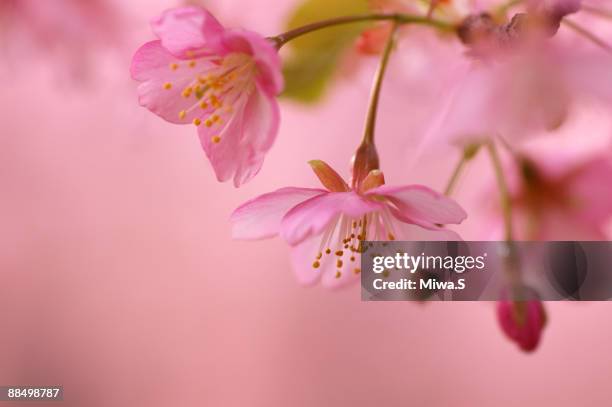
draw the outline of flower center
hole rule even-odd
[[[169,69],[173,71],[186,68],[194,72],[189,75],[191,79],[181,92],[182,97],[193,102],[189,107],[179,112],[178,117],[182,120],[196,111],[196,116],[192,121],[195,126],[204,125],[209,128],[213,129],[217,127],[221,129],[225,123],[224,117],[234,112],[239,104],[243,102],[254,89],[254,79],[257,73],[256,63],[250,55],[241,53],[233,53],[224,57],[210,56],[189,60],[185,64],[171,63]],[[211,140],[215,143],[220,142],[220,136],[213,136]],[[164,84],[164,88],[171,89],[173,85],[169,82]]]
[[[395,234],[393,230],[390,211],[386,208],[380,211],[368,213],[360,218],[353,218],[344,214],[337,217],[323,233],[319,249],[312,264],[313,269],[318,269],[327,256],[334,258],[336,269],[335,278],[339,279],[348,270],[356,274],[361,273],[360,264],[356,264],[356,255],[367,252],[366,240],[395,240]]]

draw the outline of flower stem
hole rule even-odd
[[[353,189],[358,189],[361,183],[368,175],[371,171],[380,169],[380,164],[374,141],[374,137],[380,96],[382,85],[390,57],[393,47],[396,34],[400,23],[394,22],[391,32],[388,37],[374,81],[370,97],[363,138],[356,152],[353,160],[352,185]]]
[[[476,156],[480,148],[480,144],[474,144],[466,147],[463,151],[462,155],[453,172],[447,184],[444,194],[447,196],[451,195],[458,181],[460,176],[464,169],[466,164]]]
[[[510,243],[513,239],[512,212],[511,198],[499,155],[493,141],[487,142],[487,147],[493,166],[500,194],[500,199],[504,222],[505,230],[505,240]]]
[[[276,47],[279,49],[288,42],[303,35],[326,28],[353,23],[372,21],[394,21],[396,25],[400,24],[417,24],[428,25],[443,31],[453,31],[456,27],[452,24],[422,16],[418,16],[407,14],[396,13],[390,14],[385,13],[381,14],[376,13],[372,14],[364,14],[338,17],[317,22],[296,28],[271,38],[276,43]]]
[[[374,137],[381,90],[385,75],[393,48],[397,31],[399,27],[399,23],[395,22],[390,33],[383,51],[381,58],[374,80],[369,103],[363,140],[363,143],[369,143],[374,144]]]
[[[452,193],[466,164],[467,162],[465,155],[462,155],[453,172],[448,182],[444,192],[445,196],[450,196]]]

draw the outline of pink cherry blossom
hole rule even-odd
[[[258,197],[240,206],[231,216],[234,237],[240,239],[260,239],[280,235],[292,248],[292,262],[299,281],[307,285],[322,281],[323,285],[330,287],[342,286],[357,280],[360,272],[359,257],[362,240],[392,240],[396,239],[441,240],[458,240],[458,235],[438,225],[461,223],[466,217],[464,210],[452,200],[424,186],[419,185],[391,186],[384,185],[384,175],[378,170],[373,170],[356,188],[352,188],[330,167],[322,161],[311,161],[310,164],[325,188],[319,189],[288,187]]]
[[[134,55],[131,70],[133,78],[141,82],[138,91],[140,104],[170,122],[180,124],[192,123],[197,126],[201,144],[214,169],[218,180],[223,182],[233,178],[233,183],[237,187],[250,180],[260,170],[266,154],[274,143],[279,128],[279,109],[276,97],[284,87],[280,59],[272,42],[257,34],[249,31],[225,28],[206,10],[196,7],[185,7],[166,11],[152,23],[152,27],[159,40],[146,43]]]
[[[511,198],[515,239],[521,240],[607,240],[606,224],[612,217],[612,195],[601,185],[607,185],[612,177],[612,158],[609,154],[596,154],[585,158],[567,157],[555,150],[554,154],[543,152],[527,154],[523,153],[517,161],[507,166],[505,171],[508,179]],[[490,230],[493,220],[489,219],[486,229]],[[492,212],[497,220],[500,216],[496,211]],[[493,190],[495,186],[488,186],[487,191]]]
[[[565,44],[553,44],[549,42],[525,46],[515,50],[498,51],[492,59],[471,61],[455,73],[454,84],[445,105],[439,112],[429,132],[431,139],[463,144],[468,144],[494,136],[500,136],[508,142],[515,143],[534,136],[557,130],[564,124],[576,106],[592,103],[608,106],[612,103],[612,79],[605,72],[612,70],[612,56],[602,52],[587,52],[573,49]]]
[[[523,216],[524,228],[532,239],[557,239],[606,240],[605,223],[612,218],[612,197],[602,185],[607,184],[612,177],[612,159],[607,155],[598,155],[579,162],[568,162],[557,155],[556,157],[540,158],[525,158],[521,164],[522,181],[513,198],[513,204]]]
[[[454,59],[460,64],[449,64],[444,81],[448,84],[440,105],[432,118],[429,130],[425,132],[425,144],[448,143],[466,145],[499,135],[509,143],[516,143],[559,130],[581,106],[595,104],[608,108],[612,102],[612,81],[607,73],[612,69],[612,55],[601,46],[593,47],[593,42],[564,26],[557,35],[559,22],[570,14],[580,11],[581,2],[574,0],[543,0],[528,2],[522,6],[525,13],[516,14],[503,25],[489,14],[472,14],[464,19],[459,34],[467,47],[463,57],[456,55]]]
[[[503,332],[523,350],[527,352],[535,351],[540,341],[541,335],[546,323],[546,314],[542,302],[536,299],[525,301],[518,301],[502,300],[497,303],[497,317]]]

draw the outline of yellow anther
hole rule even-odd
[[[222,139],[218,136],[213,136],[211,139],[211,140],[214,144],[218,144],[221,140]]]
[[[342,274],[341,273],[340,271],[337,271],[335,275],[335,278],[338,279],[340,278]]]
[[[166,82],[167,83],[164,83],[163,87],[165,88],[163,89],[170,90],[172,88],[172,84],[170,82]]]
[[[319,252],[317,256],[317,259],[321,259],[321,258],[323,254],[320,252]]]
[[[182,95],[183,97],[187,98],[191,96],[193,89],[190,87],[188,87],[183,90]]]
[[[178,69],[179,67],[180,66],[176,63],[171,63],[170,65],[170,69],[174,71]]]
[[[313,261],[312,267],[315,268],[315,269],[320,267],[320,265],[319,261],[315,261],[314,263]]]
[[[395,240],[395,236],[391,233],[389,233],[388,236],[388,240],[393,240],[391,241]]]
[[[341,256],[343,255],[343,251],[341,250],[339,250],[335,252],[336,257],[337,256]]]
[[[196,61],[195,61],[191,60],[193,61],[189,61],[188,65],[190,68],[194,68],[196,65]]]
[[[337,262],[336,266],[339,268],[341,268],[343,265],[343,261],[341,260],[337,260]]]
[[[213,123],[214,122],[210,119],[208,119],[205,121],[205,125],[208,127],[212,127]]]
[[[222,105],[217,96],[213,94],[212,96],[211,94],[210,101],[211,103],[214,108],[218,108],[222,106]]]
[[[201,84],[206,84],[207,80],[207,78],[202,76],[199,76],[198,78],[198,82]]]
[[[328,247],[325,252],[326,254],[330,254],[331,252],[331,251]]]
[[[354,268],[354,273],[357,274],[361,273],[361,269],[357,268],[355,270]]]
[[[198,118],[194,118],[193,120],[193,124],[197,126],[199,126],[201,124],[201,120]]]
[[[186,115],[186,111],[185,110],[181,110],[183,111],[180,111],[178,115],[179,117],[179,119],[184,119]]]
[[[350,259],[350,261],[355,261],[355,257],[353,256],[351,256]]]
[[[202,101],[200,104],[200,107],[203,109],[207,109],[209,105],[208,104],[206,101]]]
[[[213,122],[215,123],[219,121],[220,120],[220,116],[216,115],[213,115],[212,118]]]

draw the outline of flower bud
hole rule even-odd
[[[352,178],[351,183],[353,189],[358,189],[363,181],[369,175],[372,170],[378,170],[380,166],[378,154],[374,143],[364,140],[357,150],[352,160]]]
[[[505,334],[520,347],[523,351],[530,352],[536,349],[539,343],[543,329],[546,323],[546,314],[542,302],[538,299],[534,299],[523,301],[517,301],[505,299],[497,302],[497,316],[501,327]]]

